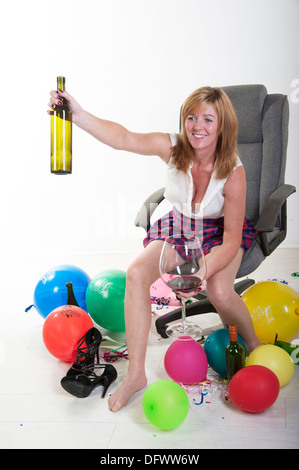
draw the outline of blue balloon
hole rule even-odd
[[[220,329],[212,332],[207,338],[204,345],[204,350],[206,354],[210,367],[216,371],[222,378],[227,378],[227,370],[225,350],[230,343],[229,330],[227,329]],[[238,343],[242,345],[244,349],[246,357],[246,347],[242,337],[238,334]]]
[[[49,315],[48,314],[56,308],[67,304],[67,292],[66,283],[71,282],[73,286],[73,291],[79,307],[86,311],[87,311],[85,296],[87,287],[91,279],[86,272],[76,266],[70,265],[59,265],[48,270],[41,278],[37,284],[34,293],[34,305],[39,313],[45,318]]]

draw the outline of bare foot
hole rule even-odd
[[[128,376],[127,376],[122,384],[119,389],[110,396],[108,402],[109,409],[114,412],[118,411],[124,406],[125,406],[133,394],[139,390],[145,387],[147,383],[147,380],[145,376],[132,379]]]
[[[251,352],[258,347],[262,345],[261,341],[257,338],[251,343],[246,345],[249,352]]]

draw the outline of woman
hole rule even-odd
[[[237,119],[231,103],[226,94],[219,88],[204,87],[197,90],[185,101],[181,113],[182,131],[180,135],[171,135],[164,133],[151,133],[143,134],[131,132],[119,124],[98,118],[85,111],[67,92],[58,92],[52,91],[49,106],[52,108],[61,104],[61,96],[66,99],[71,109],[74,123],[103,143],[115,148],[143,155],[157,155],[167,164],[166,196],[174,205],[173,211],[159,222],[160,229],[156,231],[157,225],[150,230],[144,242],[145,249],[132,263],[127,272],[125,307],[126,335],[129,357],[128,374],[118,390],[109,399],[109,410],[117,411],[124,406],[135,392],[145,387],[147,382],[144,365],[151,319],[150,286],[159,276],[158,264],[163,242],[170,231],[188,229],[197,230],[197,225],[204,219],[203,249],[206,255],[207,272],[205,284],[206,293],[225,324],[235,323],[250,352],[261,344],[255,333],[249,312],[244,302],[234,290],[234,281],[245,249],[249,247],[256,234],[254,226],[245,219],[246,185],[244,169],[237,153]]]

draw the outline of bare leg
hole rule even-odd
[[[125,305],[126,336],[129,358],[128,374],[118,390],[109,398],[108,404],[111,411],[117,411],[124,406],[135,392],[146,386],[147,382],[145,371],[145,361],[149,330],[151,325],[150,285],[159,278],[159,262],[160,254],[163,245],[163,241],[152,241],[144,250],[132,263],[127,272],[126,286]]]
[[[209,298],[219,314],[223,322],[227,324],[236,324],[238,332],[243,338],[249,351],[251,351],[262,344],[255,334],[253,323],[250,314],[246,305],[242,299],[234,290],[233,286],[236,274],[241,262],[243,254],[243,250],[241,247],[237,255],[230,264],[207,280],[207,287],[206,291]],[[208,261],[208,255],[207,256],[207,263]]]

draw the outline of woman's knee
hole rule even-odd
[[[159,277],[159,263],[160,253],[163,245],[163,241],[154,241],[149,245],[133,260],[128,268],[127,273],[127,284],[134,283],[138,285],[142,284],[143,285],[149,286],[155,282]]]
[[[216,309],[220,308],[224,306],[229,306],[232,301],[232,297],[234,294],[234,290],[233,285],[231,286],[227,283],[220,280],[211,280],[212,282],[207,281],[207,285],[206,292],[209,299]]]
[[[129,266],[127,270],[126,276],[126,280],[127,284],[131,282],[133,282],[134,283],[139,281],[140,277],[143,277],[144,273],[144,271],[141,263],[134,261]]]
[[[145,287],[149,288],[152,283],[159,277],[154,274],[155,269],[152,269],[142,261],[134,260],[128,268],[126,276],[126,282],[127,286],[131,285],[136,288],[136,287],[141,285]]]

